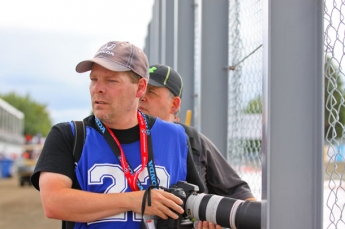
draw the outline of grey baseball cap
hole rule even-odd
[[[181,98],[182,98],[183,84],[183,82],[181,76],[175,70],[170,67],[165,65],[155,64],[156,65],[151,65],[149,70],[150,74],[150,78],[148,84],[151,85],[158,87],[165,87],[169,89],[172,93],[172,94]]]
[[[141,49],[132,44],[128,42],[118,41],[110,41],[101,47],[96,53],[92,59],[87,60],[80,62],[76,67],[76,72],[81,73],[92,70],[92,65],[95,63],[103,67],[112,71],[133,71],[143,78],[149,79],[149,68],[147,56],[145,54]]]

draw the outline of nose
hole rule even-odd
[[[145,94],[141,97],[140,101],[146,101],[146,94]]]
[[[97,82],[91,85],[91,88],[94,93],[98,93],[99,94],[105,93],[105,88],[101,81],[97,81]]]

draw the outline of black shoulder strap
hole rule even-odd
[[[193,153],[196,157],[198,157],[200,156],[201,146],[200,134],[199,133],[196,129],[190,126],[188,126],[182,123],[177,123],[179,124],[185,129],[185,133],[188,135],[191,146]]]
[[[74,142],[73,155],[76,163],[79,161],[82,151],[84,145],[84,141],[86,136],[85,130],[85,126],[84,121],[73,121],[75,129],[75,137]]]
[[[151,116],[149,115],[145,115],[148,123],[148,128],[151,129],[156,120],[156,117]]]
[[[85,125],[84,121],[73,121],[74,127],[74,140],[73,155],[75,163],[75,164],[79,161],[82,151],[83,148],[86,135],[85,130]],[[62,221],[62,228],[65,229],[73,229],[75,225],[75,222],[66,221]],[[72,188],[76,189],[81,190],[80,186],[77,180],[76,175],[74,175],[73,183],[72,184]]]

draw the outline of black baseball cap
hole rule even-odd
[[[172,93],[172,94],[181,98],[182,96],[183,86],[183,82],[181,76],[175,70],[168,66],[164,65],[157,64],[155,65],[151,65],[149,68],[149,73],[150,75],[148,84],[151,85],[159,87],[165,87],[169,89]]]

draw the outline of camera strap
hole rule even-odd
[[[151,206],[151,189],[156,187],[150,185],[145,191],[143,197],[141,211],[142,217],[140,229],[147,229],[151,226],[148,226],[151,224],[151,220],[149,220],[145,219],[144,213],[146,205],[146,200],[147,198],[148,206]],[[153,221],[152,223],[154,223]]]
[[[113,152],[118,159],[121,165],[126,178],[129,185],[133,192],[134,191],[142,190],[144,189],[138,178],[140,174],[147,165],[148,172],[150,181],[152,186],[158,187],[158,182],[155,169],[154,162],[152,147],[152,143],[151,136],[147,121],[144,114],[142,114],[138,109],[137,115],[139,127],[140,135],[140,148],[142,163],[141,170],[134,172],[134,171],[126,159],[125,155],[120,143],[113,132],[110,128],[95,117],[95,120],[98,131],[102,134],[111,148]]]
[[[159,188],[165,190],[163,191],[167,191],[168,189],[162,186],[156,187],[152,185],[150,185],[145,191],[143,197],[141,210],[142,218],[141,222],[140,229],[156,229],[154,216],[147,216],[150,218],[146,218],[148,217],[144,215],[146,204],[146,199],[149,207],[150,205],[151,207],[151,190],[154,188]]]

